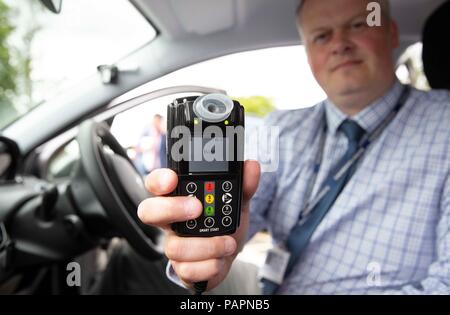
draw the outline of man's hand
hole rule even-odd
[[[208,280],[208,290],[217,286],[227,275],[233,261],[245,243],[249,219],[249,203],[258,186],[260,171],[259,163],[255,161],[246,161],[244,165],[243,192],[243,198],[240,227],[233,235],[219,236],[207,238],[189,237],[179,237],[171,230],[170,223],[181,222],[199,217],[202,212],[202,203],[194,197],[164,197],[176,188],[178,180],[176,173],[168,169],[158,169],[148,175],[145,182],[147,188],[155,197],[144,200],[138,207],[138,215],[143,223],[163,228],[167,234],[165,248],[165,252],[179,278],[189,287],[195,282]]]

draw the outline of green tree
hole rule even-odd
[[[262,96],[253,96],[249,97],[242,97],[232,98],[240,102],[243,107],[244,105],[245,112],[253,114],[257,116],[263,117],[265,116],[274,110],[275,110],[275,107],[270,99],[266,97]]]
[[[0,129],[36,105],[33,96],[33,91],[34,85],[31,77],[31,73],[33,68],[32,51],[33,41],[37,32],[41,29],[40,17],[44,9],[40,1],[12,2],[8,5],[8,1],[0,0]],[[13,32],[17,40],[14,47],[8,42]],[[26,24],[23,24],[24,16],[26,17]]]
[[[18,52],[15,57],[17,58],[18,65],[19,79],[18,83],[19,91],[26,100],[26,111],[35,106],[35,100],[33,97],[33,89],[34,87],[31,75],[33,69],[32,48],[35,36],[42,28],[40,19],[39,18],[43,12],[46,12],[42,4],[38,1],[28,1],[28,6],[24,6],[18,9],[26,10],[32,13],[26,26],[22,28],[21,39],[22,45],[20,48],[20,53]]]
[[[12,66],[11,59],[12,59],[11,52],[12,51],[9,45],[8,40],[11,34],[15,30],[10,20],[10,8],[5,4],[3,0],[0,0],[0,126],[2,126],[8,121],[4,121],[8,118],[15,116],[16,111],[12,104],[12,100],[17,90],[17,83],[18,72],[16,68]]]

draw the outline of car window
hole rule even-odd
[[[0,78],[0,129],[41,102],[68,89],[86,77],[95,73],[99,65],[113,63],[156,37],[156,31],[151,25],[128,0],[67,0],[63,1],[61,14],[55,14],[45,9],[38,0],[28,1],[0,0],[0,65],[7,64]]]
[[[304,47],[300,45],[262,49],[232,54],[192,65],[178,70],[141,86],[124,95],[122,99],[130,98],[147,92],[169,86],[182,85],[195,85],[211,87],[227,91],[228,95],[234,98],[254,98],[251,100],[258,103],[258,97],[262,97],[265,101],[269,100],[276,109],[294,109],[312,106],[326,97],[324,92],[316,82],[309,67]],[[260,102],[257,107],[265,107]]]
[[[76,167],[76,163],[77,163],[80,157],[78,142],[74,139],[65,145],[52,156],[48,163],[47,175],[45,173],[45,179],[52,181],[62,178],[67,178],[71,176]]]

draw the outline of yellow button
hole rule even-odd
[[[214,202],[214,196],[211,194],[207,194],[205,197],[205,199],[206,203],[211,204]]]

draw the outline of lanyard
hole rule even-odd
[[[358,162],[367,150],[370,144],[374,142],[383,131],[392,121],[405,103],[410,91],[409,87],[405,86],[404,87],[396,105],[388,115],[376,128],[372,133],[364,135],[359,144],[357,150],[349,160],[339,169],[335,172],[333,177],[327,179],[321,189],[316,194],[312,200],[306,203],[306,204],[300,213],[300,217],[297,225],[302,225],[309,217],[312,211],[316,206],[328,192],[335,183],[345,174],[348,169]],[[307,192],[306,196],[310,196],[317,179],[318,174],[323,156],[325,141],[325,135],[327,130],[325,116],[324,119],[324,127],[321,134],[320,144],[320,148],[315,160],[313,172],[314,172],[313,178]]]

